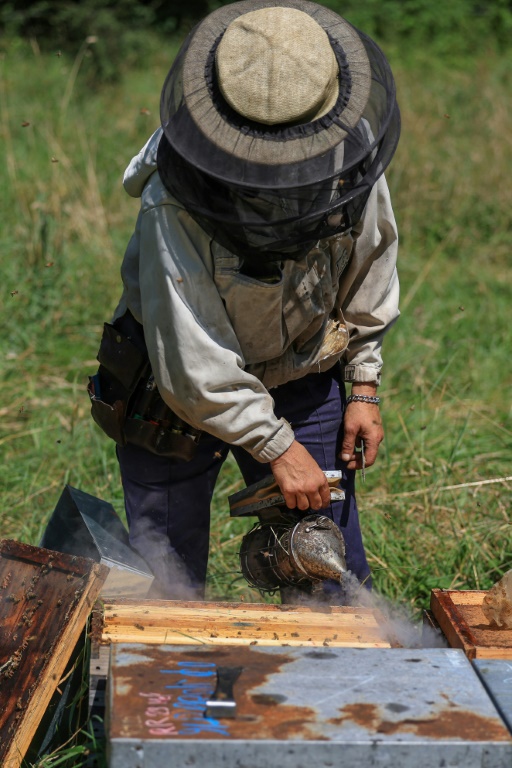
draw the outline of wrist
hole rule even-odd
[[[376,382],[355,382],[352,384],[351,395],[362,395],[375,396],[377,393],[378,386]]]
[[[361,402],[366,404],[370,404],[378,406],[380,402],[380,397],[375,395],[361,394],[352,394],[347,398],[346,402],[347,406],[353,402]]]

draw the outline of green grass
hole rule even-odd
[[[442,488],[510,475],[511,440],[509,330],[510,243],[512,194],[505,171],[512,161],[510,57],[490,55],[452,67],[433,66],[425,51],[404,62],[391,51],[403,117],[403,138],[388,175],[401,235],[402,317],[386,340],[382,410],[387,434],[378,465],[371,470],[359,496],[364,533],[378,588],[418,609],[426,604],[432,586],[486,586],[511,564],[509,515],[511,482],[447,490]],[[101,325],[115,306],[119,293],[119,267],[138,207],[120,186],[124,166],[158,124],[158,94],[172,51],[163,53],[155,39],[149,37],[147,65],[125,73],[122,83],[94,89],[81,78],[82,51],[74,62],[59,56],[42,55],[33,44],[5,40],[0,68],[0,126],[4,151],[0,199],[4,213],[0,230],[3,337],[2,342],[2,536],[37,542],[65,482],[109,500],[122,514],[122,496],[113,447],[91,422],[85,389],[86,375],[93,371]],[[235,466],[228,461],[214,500],[209,590],[212,597],[259,599],[239,578],[236,551],[246,524],[229,520],[226,495],[241,485]]]
[[[402,111],[404,135],[388,175],[401,235],[402,317],[386,339],[382,411],[387,435],[378,461],[358,493],[363,529],[377,589],[416,612],[427,605],[432,587],[486,588],[512,565],[512,532],[510,521],[512,482],[481,483],[511,476],[512,420],[511,401],[510,316],[512,188],[506,171],[512,166],[512,57],[493,53],[452,66],[433,65],[426,50],[404,59],[391,50]],[[35,45],[5,40],[0,64],[1,210],[0,234],[2,303],[1,382],[2,536],[37,543],[65,482],[107,500],[122,514],[122,494],[113,446],[91,422],[85,387],[87,374],[93,372],[101,327],[115,306],[120,291],[119,267],[138,207],[120,188],[123,168],[158,124],[159,91],[171,54],[148,37],[147,62],[137,70],[127,71],[121,83],[95,89],[81,80],[80,61],[40,54]],[[245,585],[238,572],[237,551],[247,523],[229,519],[226,496],[242,486],[235,465],[228,461],[221,475],[213,505],[209,593],[212,598],[259,600],[260,596]]]

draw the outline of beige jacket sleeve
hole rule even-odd
[[[144,253],[144,262],[139,274],[142,321],[153,372],[163,398],[178,415],[193,426],[203,429],[230,444],[243,446],[258,461],[267,462],[282,454],[293,443],[294,435],[289,423],[275,416],[272,397],[258,379],[245,371],[243,355],[211,275],[200,254],[209,251],[209,238],[183,211],[174,207],[171,215],[167,204],[147,208],[140,215],[138,232],[140,250]],[[172,235],[167,229],[172,223]]]
[[[380,383],[382,364],[382,342],[385,334],[398,317],[399,283],[396,266],[398,243],[397,230],[386,179],[382,175],[371,192],[362,220],[354,227],[352,234],[355,240],[350,260],[341,282],[338,300],[349,334],[349,343],[343,357],[345,381]]]

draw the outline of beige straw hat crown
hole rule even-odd
[[[164,186],[213,240],[245,260],[263,262],[302,258],[317,241],[348,229],[359,221],[373,186],[394,155],[400,132],[400,118],[393,75],[385,56],[374,41],[335,12],[312,0],[241,0],[220,5],[192,30],[174,61],[161,91],[160,112],[163,133],[158,146],[157,166]]]
[[[268,125],[311,122],[329,112],[335,104],[339,93],[337,60],[326,32],[312,17],[303,11],[290,7],[265,7],[243,14],[229,24],[217,48],[215,62],[219,87],[226,101],[239,114],[253,121]]]
[[[187,46],[183,61],[182,92],[187,111],[199,130],[212,145],[232,156],[258,164],[271,165],[298,163],[314,157],[323,156],[346,138],[347,132],[358,124],[369,98],[371,86],[371,69],[364,42],[354,28],[334,12],[308,0],[243,0],[222,6],[208,16],[195,30]],[[274,137],[251,129],[255,125],[263,125],[267,131],[303,129],[306,131],[277,142]],[[223,102],[244,124],[239,126],[216,96],[216,87]],[[318,128],[308,129],[332,114],[333,118]],[[164,84],[163,104],[168,93]]]

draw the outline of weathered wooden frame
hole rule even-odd
[[[153,644],[264,645],[287,646],[379,647],[390,648],[390,642],[386,635],[385,624],[377,611],[367,608],[319,606],[314,607],[226,602],[222,603],[121,599],[112,600],[106,597],[100,638],[101,643],[138,642]]]
[[[494,659],[512,659],[512,630],[500,628],[491,624],[483,612],[482,607],[483,600],[487,592],[480,590],[449,590],[433,589],[431,595],[431,610],[448,641],[450,646],[454,648],[461,648],[469,659],[481,658]]]
[[[64,554],[8,540],[1,540],[0,545],[0,765],[4,768],[16,768],[20,766],[53,695],[58,687],[69,660],[86,625],[87,619],[109,569],[88,559]]]

